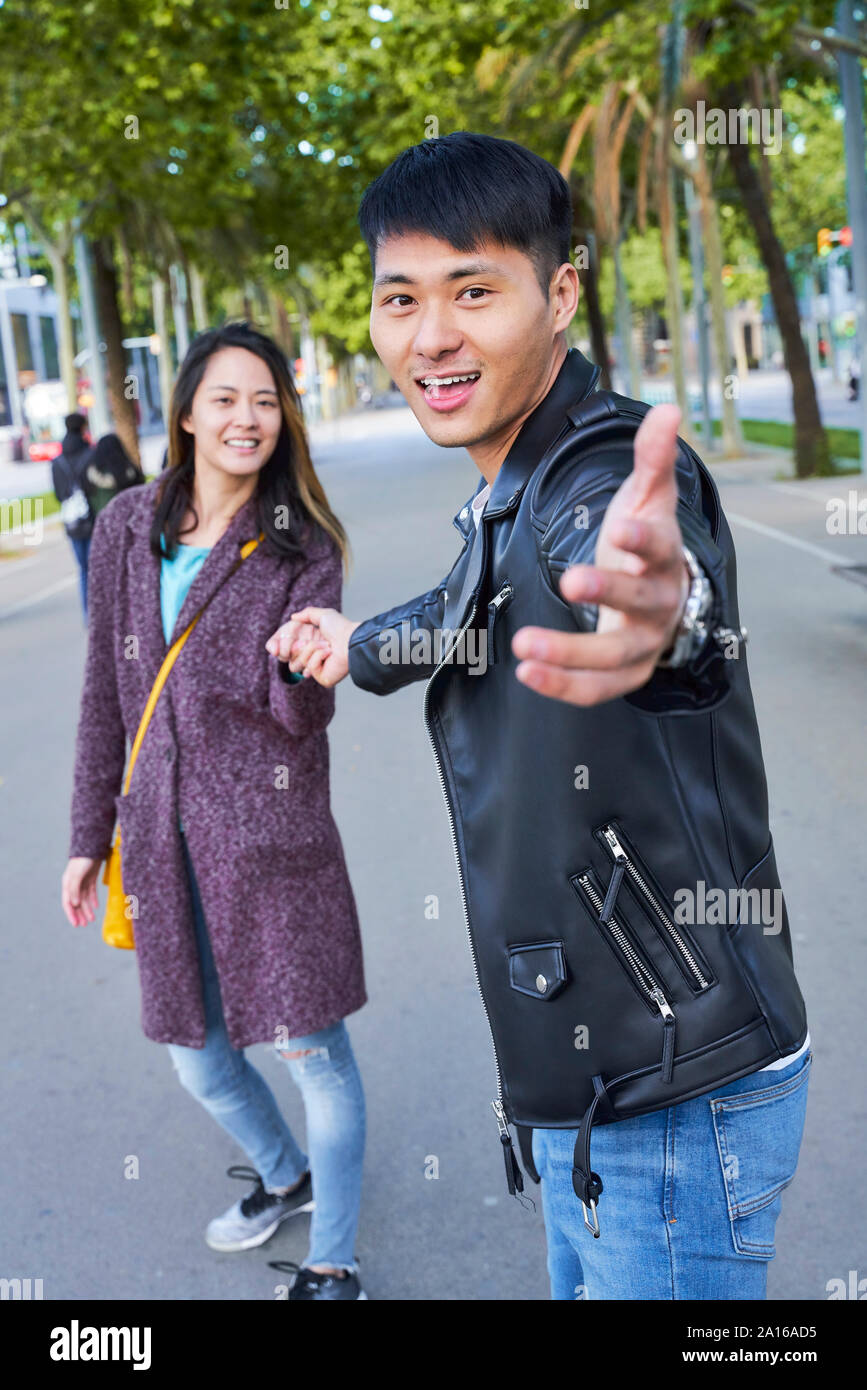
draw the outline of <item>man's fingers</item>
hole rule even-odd
[[[645,416],[635,436],[634,445],[633,486],[630,499],[633,505],[645,505],[657,496],[666,500],[672,490],[676,491],[674,468],[678,450],[677,433],[681,418],[680,408],[673,404],[662,404],[651,409]]]
[[[331,650],[330,644],[319,638],[310,642],[296,653],[288,664],[293,672],[305,671],[314,654],[318,651],[323,650],[327,656]]]
[[[570,603],[585,603],[606,606],[642,618],[651,618],[655,613],[666,614],[680,603],[682,594],[681,583],[683,566],[680,554],[675,550],[671,574],[660,577],[650,574],[637,576],[587,565],[574,566],[565,572],[559,583],[562,596]],[[530,656],[529,652],[515,653]]]
[[[581,706],[591,706],[631,692],[645,684],[652,673],[652,667],[635,665],[616,672],[574,671],[536,661],[523,661],[516,669],[516,677],[539,694]]]
[[[513,653],[523,661],[533,665],[541,664],[570,671],[612,671],[646,661],[655,656],[659,649],[659,635],[657,630],[647,625],[629,624],[612,632],[579,634],[529,627],[521,629],[515,634],[512,643]]]
[[[311,677],[317,680],[322,670],[323,665],[331,654],[331,647],[320,647],[311,655],[304,669],[304,678]]]
[[[613,545],[637,558],[641,562],[629,567],[631,572],[638,574],[645,573],[649,570],[661,570],[680,567],[682,563],[682,534],[675,515],[666,520],[650,520],[631,517],[612,522],[608,538]]]

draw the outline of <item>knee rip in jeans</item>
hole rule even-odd
[[[319,1056],[325,1059],[329,1058],[329,1049],[326,1047],[315,1048],[290,1052],[278,1049],[280,1056],[287,1060],[301,1059],[315,1056]]]

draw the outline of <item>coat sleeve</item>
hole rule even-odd
[[[730,692],[731,666],[710,634],[718,627],[736,628],[734,605],[729,591],[726,554],[718,543],[702,507],[702,479],[684,447],[679,449],[676,473],[678,492],[677,518],[685,545],[692,551],[711,583],[714,603],[706,624],[709,635],[692,661],[678,668],[658,668],[644,686],[622,698],[646,712],[655,714],[705,712],[721,703]],[[621,447],[608,451],[603,466],[594,468],[589,480],[582,479],[580,465],[558,479],[558,498],[541,541],[541,554],[550,587],[559,597],[559,581],[566,568],[577,563],[593,563],[599,531],[609,503],[632,467],[632,454]],[[597,613],[594,605],[569,605],[581,631],[595,631]]]
[[[269,655],[269,706],[273,718],[293,736],[302,737],[324,731],[333,716],[335,708],[335,690],[318,685],[314,678],[291,672],[287,663]],[[292,614],[307,606],[313,606],[340,609],[342,590],[342,557],[336,544],[329,536],[327,549],[321,548],[295,576],[278,627],[288,622]]]
[[[120,793],[126,756],[126,737],[118,694],[114,632],[114,611],[120,548],[112,518],[103,511],[94,524],[88,560],[88,645],[76,743],[69,857],[105,858],[109,851],[115,818],[115,797]]]

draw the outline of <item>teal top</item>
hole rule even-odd
[[[160,593],[162,621],[165,640],[169,643],[179,614],[192,583],[210,552],[211,547],[177,544],[175,556],[171,558],[164,553],[161,560]]]
[[[161,560],[160,593],[162,623],[166,643],[170,642],[176,621],[192,583],[210,552],[211,547],[178,544],[174,558],[170,558],[164,553]],[[183,824],[179,817],[179,828],[183,833]],[[161,547],[165,552],[165,541],[161,539]]]

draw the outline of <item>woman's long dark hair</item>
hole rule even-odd
[[[317,531],[323,531],[334,539],[346,564],[349,552],[346,532],[332,511],[312,463],[300,403],[285,356],[276,343],[245,321],[237,321],[196,335],[181,365],[171,398],[167,460],[161,481],[150,536],[151,549],[157,557],[174,553],[185,514],[193,507],[194,437],[181,427],[181,420],[187,416],[211,356],[230,347],[241,347],[260,357],[270,369],[276,386],[282,417],[281,430],[274,451],[259,473],[256,491],[258,523],[271,552],[294,559],[304,554]]]

